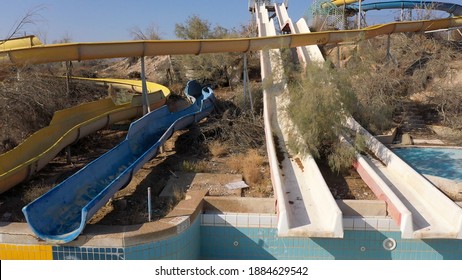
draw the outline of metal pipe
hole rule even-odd
[[[245,111],[246,106],[246,102],[247,84],[247,55],[248,54],[244,53],[243,64],[244,62],[243,71],[243,80],[244,94],[244,98],[243,107]]]
[[[255,120],[254,111],[253,101],[251,89],[249,83],[250,81],[248,73],[247,64],[246,65],[246,71],[245,78],[247,81],[247,87],[248,93],[250,104],[252,115]]]
[[[151,222],[151,215],[152,211],[151,200],[151,189],[149,186],[147,190],[148,194],[148,222]]]
[[[150,112],[149,102],[148,99],[147,92],[147,88],[145,72],[145,65],[144,56],[142,56],[141,59],[141,71],[142,87],[142,91],[143,109],[143,115],[144,115]]]
[[[71,164],[72,163],[71,154],[71,150],[70,146],[67,146],[65,150],[66,156],[66,158],[67,164]]]
[[[341,46],[337,45],[337,51],[338,65],[337,67],[340,68],[341,66],[341,62],[340,51],[340,47]]]

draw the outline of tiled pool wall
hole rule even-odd
[[[336,259],[359,260],[369,259],[380,260],[396,259],[401,260],[423,260],[462,259],[462,240],[446,239],[419,240],[409,239],[401,239],[399,228],[391,218],[385,217],[381,218],[373,217],[343,217],[344,233],[344,238],[314,238],[292,237],[278,237],[275,224],[276,216],[260,219],[260,226],[250,225],[255,219],[254,215],[248,214],[248,219],[249,226],[245,227],[246,219],[244,214],[202,214],[201,231],[201,259],[256,259],[317,260],[321,259],[330,260]],[[384,241],[391,238],[396,242],[396,247],[392,250],[385,249]]]
[[[165,260],[182,259],[251,259],[262,260],[271,259],[312,260],[351,259],[364,260],[368,259],[383,260],[393,259],[404,260],[423,260],[462,259],[462,240],[442,239],[423,240],[401,239],[401,234],[393,221],[388,218],[345,217],[343,221],[345,230],[343,238],[314,238],[292,237],[278,237],[276,226],[277,219],[275,215],[262,214],[230,214],[202,214],[186,229],[177,235],[167,239],[154,241],[134,246],[115,248],[75,247],[67,246],[0,244],[0,259],[46,259],[63,260],[72,259],[95,260],[146,260],[161,259]],[[384,241],[390,238],[396,242],[396,247],[392,250],[384,249]]]

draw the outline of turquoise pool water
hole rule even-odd
[[[453,180],[462,181],[462,149],[452,148],[408,147],[410,148],[399,148],[393,149],[393,152],[414,168],[421,173],[445,178]]]

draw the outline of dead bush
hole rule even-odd
[[[251,149],[246,153],[244,163],[243,161],[242,171],[245,182],[250,185],[255,185],[260,183],[262,179],[262,175],[261,170],[260,170],[264,162],[264,158],[259,154],[257,150]]]
[[[72,81],[71,93],[67,94],[65,78],[41,75],[47,68],[42,66],[35,66],[18,69],[9,69],[8,75],[0,85],[0,98],[2,101],[0,104],[0,123],[8,125],[0,126],[0,142],[8,141],[14,143],[20,143],[31,134],[49,124],[55,111],[71,107],[83,103],[99,99],[107,95],[106,88],[98,86],[92,83],[84,82]]]
[[[211,153],[214,157],[221,157],[225,155],[229,152],[229,149],[226,143],[222,143],[218,141],[214,140],[208,146]]]
[[[246,183],[252,186],[259,184],[262,180],[264,176],[263,175],[261,169],[264,164],[265,160],[263,156],[255,149],[250,149],[245,153],[239,153],[232,156],[227,160],[226,164],[231,170],[235,172],[242,173],[244,179]]]
[[[454,129],[462,130],[462,93],[460,90],[459,86],[453,84],[451,85],[439,85],[434,87],[434,91],[435,95],[433,96],[432,101],[436,104],[438,112],[442,119],[442,123]]]
[[[31,186],[24,190],[24,192],[22,198],[22,202],[25,204],[31,203],[33,201],[44,194],[52,187],[50,184],[46,184],[42,182],[37,185]]]

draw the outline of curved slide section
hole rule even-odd
[[[287,147],[288,135],[294,132],[294,125],[286,114],[287,94],[287,86],[282,73],[282,62],[279,50],[263,50],[260,54],[262,82],[265,86],[263,91],[264,95],[264,106],[265,134],[274,190],[277,199],[278,219],[278,236],[301,236],[339,238],[343,237],[342,213],[334,199],[313,157],[300,155],[292,155]],[[259,36],[274,35],[276,33],[273,20],[269,20],[267,9],[263,6],[256,6]],[[286,9],[283,5],[282,10],[276,12],[279,14]]]
[[[358,2],[363,0],[333,0],[330,2],[326,2],[322,4],[321,5],[322,8],[326,8],[330,5],[337,6],[337,7],[339,6],[346,5]]]
[[[83,104],[67,109],[55,112],[49,126],[39,130],[26,139],[26,140],[12,150],[0,155],[0,193],[5,192],[19,183],[27,179],[33,174],[41,169],[58,154],[61,150],[80,139],[109,125],[120,121],[132,119],[142,115],[142,107],[141,96],[133,96],[131,103],[116,105],[110,98]],[[148,98],[152,108],[158,108],[165,104],[167,97],[170,93],[169,89],[161,85],[153,83],[147,83],[149,93]],[[114,84],[115,87],[130,87],[138,91],[141,81],[116,79],[85,79],[87,80]]]
[[[151,112],[131,124],[126,139],[118,145],[28,205],[23,208],[23,212],[29,225],[34,233],[40,238],[48,242],[59,243],[69,242],[76,238],[83,230],[88,220],[120,189],[127,185],[133,176],[143,165],[157,154],[158,149],[173,133],[201,120],[213,110],[214,104],[214,96],[212,90],[208,87],[202,87],[193,81],[189,81],[185,94],[194,103],[186,109],[173,113],[165,106]]]
[[[456,16],[462,16],[462,6],[457,4],[432,1],[386,1],[382,2],[362,4],[360,9],[365,12],[371,10],[394,9],[429,9],[443,11]],[[357,11],[359,10],[359,4],[352,4],[345,7],[350,10]]]
[[[37,37],[32,35],[33,36],[27,36],[23,37],[13,38],[6,40],[0,40],[0,51],[6,51],[14,49],[25,48],[42,45],[42,43]]]
[[[142,93],[142,80],[132,80],[113,78],[92,78],[76,77],[72,77],[72,79],[77,80],[81,80],[93,82],[97,84],[106,86],[111,85],[117,88],[130,90],[138,93]],[[170,90],[166,87],[156,83],[150,82],[146,82],[148,95],[149,94],[160,91],[165,92],[167,97],[170,92]]]

